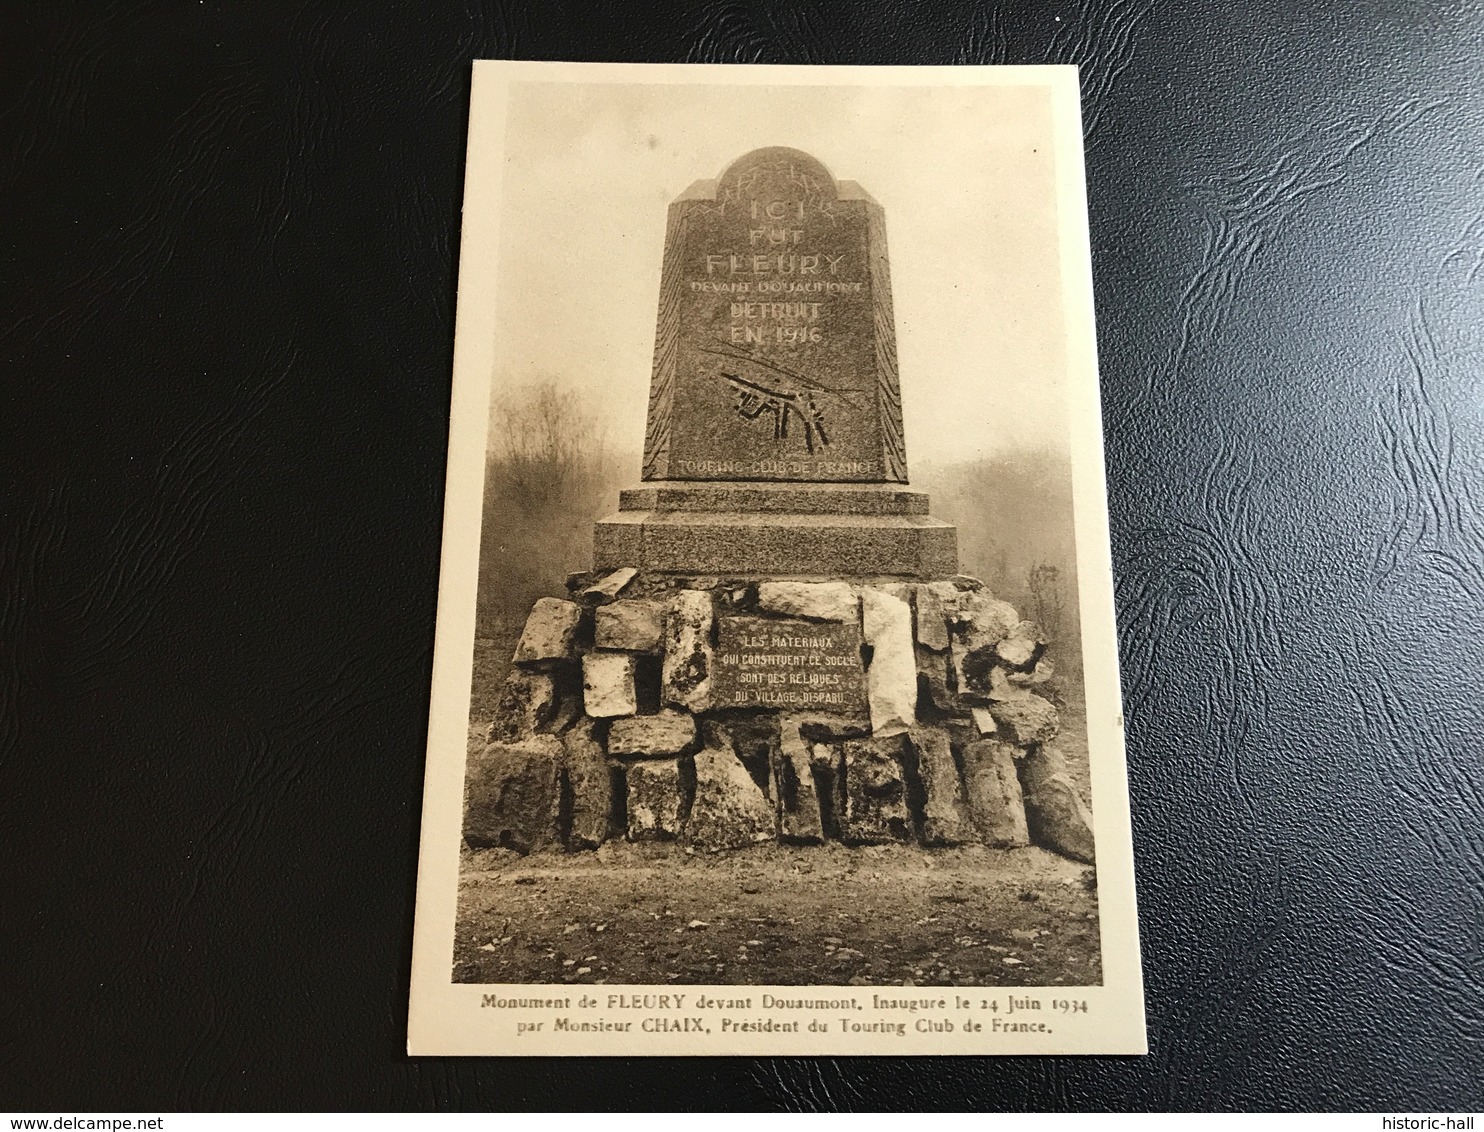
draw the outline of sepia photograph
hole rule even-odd
[[[497,127],[481,135],[478,74],[468,180],[498,169],[498,219],[482,235],[488,338],[477,346],[484,397],[455,398],[455,415],[478,413],[479,465],[450,473],[449,513],[477,551],[459,613],[441,608],[436,682],[466,671],[457,768],[457,860],[437,862],[454,907],[443,979],[475,992],[492,1012],[556,1005],[556,1016],[515,1023],[528,1040],[635,1029],[624,1009],[665,1006],[644,1033],[896,1036],[895,1051],[958,1034],[1049,1035],[1093,1008],[1067,989],[1104,987],[1107,943],[1134,930],[1105,525],[1097,435],[1091,330],[1069,331],[1089,302],[1081,179],[1070,194],[1055,78],[1076,91],[1070,68],[1030,68],[980,84],[783,81],[809,69],[747,68],[753,82],[685,81],[697,68],[565,68],[562,82],[504,69]],[[458,349],[466,350],[470,221],[467,207]],[[943,988],[976,988],[951,1000],[983,1017],[951,1021]],[[686,991],[721,1017],[685,1016]],[[423,887],[437,752],[431,747]],[[1104,862],[1116,862],[1110,925]],[[451,658],[453,615],[468,655]]]

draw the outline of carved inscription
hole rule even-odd
[[[711,188],[701,184],[672,205],[665,245],[644,478],[741,478],[838,481],[906,481],[884,226],[880,206],[848,182],[838,185],[818,161],[799,151],[777,148],[756,151],[735,162]]]
[[[821,624],[792,620],[737,616],[719,618],[713,682],[713,703],[719,707],[746,707],[755,706],[809,709],[844,715],[864,715],[868,709],[859,626],[846,623]]]

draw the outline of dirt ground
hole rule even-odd
[[[613,842],[594,853],[518,855],[501,849],[464,852],[453,980],[466,983],[556,983],[1033,986],[1102,983],[1094,870],[1038,849],[995,850],[978,847],[932,850],[897,845],[867,848],[766,846],[714,856],[688,853],[677,845]]]

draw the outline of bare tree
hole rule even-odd
[[[536,384],[517,387],[504,393],[496,403],[492,424],[489,456],[492,487],[530,514],[541,514],[588,486],[593,468],[604,463],[602,427],[573,391],[560,389],[550,378]]]
[[[535,599],[544,596],[565,596],[565,574],[591,566],[592,520],[616,508],[618,490],[634,475],[638,456],[623,457],[607,450],[603,424],[578,396],[552,379],[506,389],[494,403],[489,438],[480,551],[477,635],[486,643],[476,653],[475,695],[480,702],[496,694],[515,641]]]

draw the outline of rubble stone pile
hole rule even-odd
[[[1092,820],[1057,751],[1058,711],[1047,695],[1056,682],[1040,631],[970,577],[915,583],[684,578],[625,569],[569,577],[569,599],[540,598],[527,620],[483,750],[470,757],[466,779],[464,839],[473,847],[591,850],[611,838],[671,840],[699,851],[732,850],[768,842],[1020,846],[1035,844],[1081,861],[1093,862]],[[853,701],[840,710],[787,702],[737,706],[718,693],[718,620],[747,617],[802,642],[831,624],[859,632],[864,711]]]

